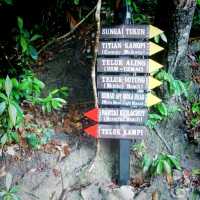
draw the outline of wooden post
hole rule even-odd
[[[119,175],[118,179],[119,185],[127,185],[129,179],[130,171],[130,152],[131,140],[127,139],[121,139],[123,140],[119,140]],[[127,0],[124,0],[123,2],[123,6],[126,7],[126,12],[124,18],[124,24],[133,24],[132,13],[131,14],[131,9],[128,4]]]

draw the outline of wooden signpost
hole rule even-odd
[[[149,107],[160,102],[161,100],[150,92],[153,89],[161,85],[162,83],[154,78],[151,74],[164,66],[147,57],[163,50],[163,48],[147,40],[162,33],[163,31],[151,25],[135,25],[125,24],[120,26],[108,27],[104,27],[101,29],[97,63],[97,80],[98,108],[95,108],[83,114],[88,118],[98,123],[89,127],[84,130],[87,134],[95,138],[114,139],[119,139],[119,184],[127,184],[129,177],[129,157],[130,143],[131,139],[141,139],[148,135],[147,128],[144,126],[148,117],[148,107]],[[126,17],[131,15],[126,13]],[[125,20],[127,23],[127,18]]]

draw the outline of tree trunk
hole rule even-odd
[[[169,29],[168,44],[169,49],[168,50],[168,72],[172,73],[174,77],[175,77],[182,80],[190,80],[191,78],[191,69],[188,63],[187,57],[188,43],[192,22],[193,17],[196,4],[195,0],[173,0],[172,5],[170,9]]]

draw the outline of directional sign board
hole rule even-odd
[[[134,90],[147,90],[152,89],[162,84],[161,82],[151,77],[145,76],[129,76],[121,75],[123,76],[115,75],[99,75],[97,78],[97,88],[100,89],[115,89]]]
[[[157,45],[152,42],[146,42],[136,41],[138,42],[132,41],[121,40],[119,41],[101,41],[100,43],[98,53],[99,51],[99,55],[111,55],[113,56],[122,55],[120,56],[124,55],[131,56],[129,55],[136,56],[140,55],[147,56],[152,55],[164,49],[158,45]]]
[[[105,91],[99,91],[98,94],[99,105],[106,105],[119,106],[144,107],[149,107],[160,102],[162,100],[155,96],[150,93],[138,93],[122,91],[121,92]]]
[[[100,124],[96,124],[96,125],[86,128],[85,131],[89,135],[96,138],[104,138],[121,139],[125,139],[123,138],[129,139],[136,138],[140,139],[145,137],[147,133],[147,128],[144,126],[123,125],[112,125]]]
[[[122,26],[108,27],[103,27],[101,30],[100,37],[103,38],[123,38],[127,38],[131,39],[140,38],[144,39],[145,38],[149,39],[155,37],[155,36],[160,34],[164,32],[163,31],[151,25],[120,25]]]
[[[88,112],[84,113],[84,115],[92,120],[93,120],[100,123],[110,122],[115,123],[122,123],[122,122],[126,123],[130,123],[135,124],[133,123],[141,124],[145,124],[143,123],[147,120],[147,116],[148,112],[147,109],[137,109],[119,108],[95,108]]]
[[[150,73],[154,72],[163,67],[162,65],[156,62],[151,59],[136,59],[126,58],[120,57],[122,58],[98,58],[97,61],[97,72],[104,72],[131,73]]]

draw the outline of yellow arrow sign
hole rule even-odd
[[[163,83],[154,78],[150,76],[149,79],[149,86],[148,86],[150,90],[159,86]]]
[[[149,54],[150,56],[154,54],[163,50],[164,50],[164,48],[159,46],[159,45],[156,44],[152,42],[149,42]]]
[[[156,27],[151,25],[149,25],[149,38],[152,38],[156,36],[161,34],[162,32],[163,34],[163,31]]]
[[[150,107],[156,104],[161,102],[162,100],[159,98],[155,96],[150,93],[149,94],[148,92],[147,97],[146,103],[147,107]]]
[[[149,73],[152,73],[158,70],[164,66],[159,63],[154,61],[155,60],[149,59]]]

